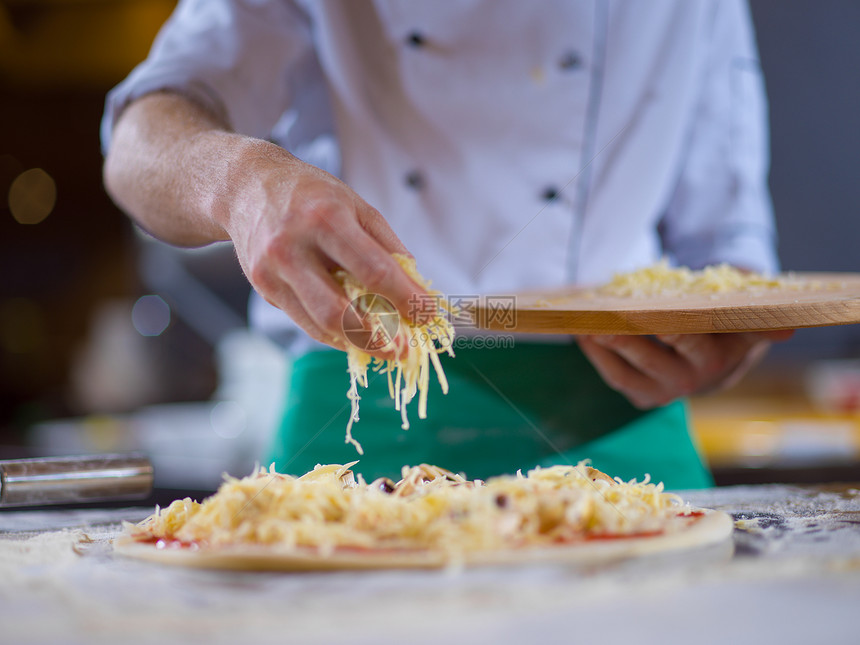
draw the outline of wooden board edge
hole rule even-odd
[[[804,303],[790,304],[777,311],[763,315],[756,305],[716,307],[712,309],[632,310],[567,310],[517,309],[515,323],[500,323],[492,321],[476,329],[489,332],[583,335],[613,334],[618,335],[637,335],[695,333],[732,333],[785,330],[847,325],[860,323],[860,300],[821,304],[816,307],[814,319],[809,316],[810,305]],[[489,318],[488,312],[477,308],[478,320]],[[758,319],[760,324],[749,324],[754,319]]]

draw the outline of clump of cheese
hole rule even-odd
[[[361,348],[351,344],[347,346],[347,361],[350,383],[347,395],[351,403],[351,412],[346,432],[346,442],[354,445],[359,454],[364,454],[361,446],[352,436],[352,424],[359,420],[359,386],[368,387],[368,368],[387,376],[389,393],[395,404],[395,409],[401,412],[402,428],[409,429],[406,407],[418,393],[419,399],[418,418],[426,418],[430,368],[434,369],[443,393],[448,392],[448,383],[438,357],[443,352],[453,356],[454,327],[451,321],[452,308],[440,292],[430,289],[430,282],[418,273],[414,259],[399,253],[393,256],[409,276],[426,290],[435,303],[435,314],[421,325],[400,316],[396,337],[391,340],[389,349],[397,354],[395,358],[383,359],[373,357]],[[339,271],[334,275],[344,287],[345,292],[352,302],[362,302],[368,294],[368,289],[345,271]],[[365,321],[370,324],[372,335],[380,334],[384,336],[390,332],[390,327],[382,317],[391,315],[390,311],[363,311]]]

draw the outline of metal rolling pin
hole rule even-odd
[[[153,481],[153,467],[146,457],[135,454],[40,458],[0,461],[0,507],[19,506],[28,506],[105,501],[142,499],[148,496],[152,489]]]

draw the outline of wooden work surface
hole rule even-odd
[[[792,285],[787,287],[721,293],[622,297],[600,294],[593,289],[575,288],[525,292],[506,296],[486,296],[474,310],[476,326],[484,329],[524,333],[575,334],[618,334],[631,335],[760,331],[860,323],[860,274],[805,273],[792,276]]]

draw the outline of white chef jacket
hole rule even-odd
[[[417,259],[419,270],[447,295],[507,294],[520,289],[605,281],[615,272],[635,269],[665,256],[693,268],[722,261],[767,273],[776,270],[774,227],[767,185],[768,154],[766,103],[748,9],[742,0],[575,0],[449,0],[429,2],[410,0],[182,0],[156,39],[149,57],[110,93],[102,127],[103,147],[108,148],[114,119],[130,100],[157,89],[179,89],[221,115],[237,132],[273,140],[303,158],[336,173],[382,214]],[[299,352],[313,345],[284,315],[257,296],[251,306],[252,320]]]

